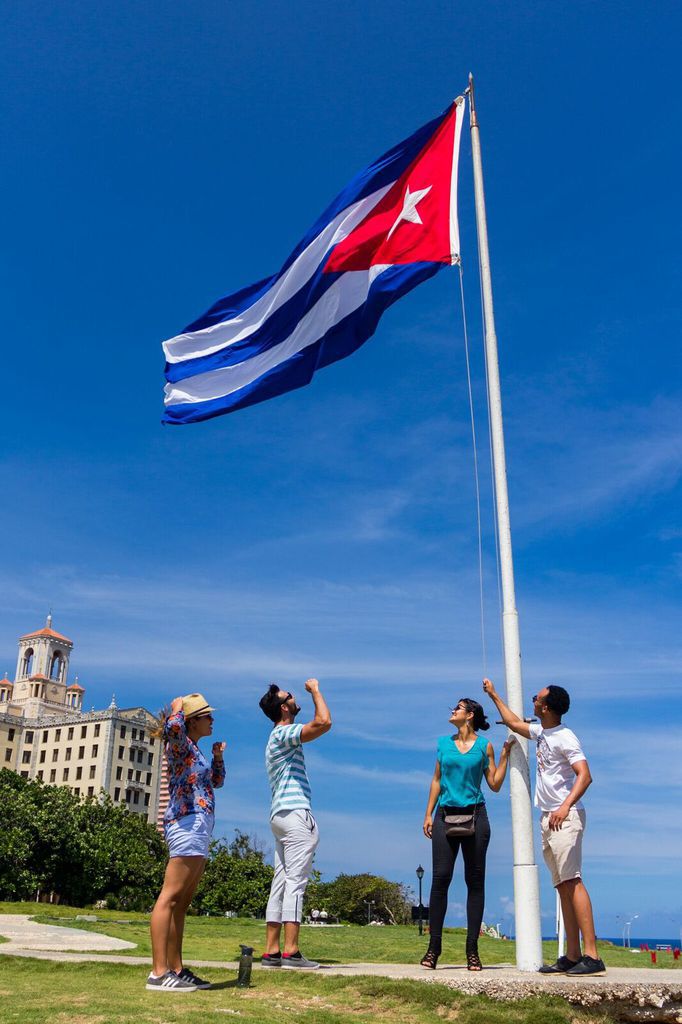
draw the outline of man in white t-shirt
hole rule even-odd
[[[319,838],[318,828],[311,811],[311,791],[306,769],[302,745],[323,736],[331,727],[331,716],[316,679],[308,679],[304,685],[314,703],[314,718],[306,724],[297,724],[295,720],[301,709],[291,692],[282,691],[277,684],[272,684],[260,701],[260,707],[273,724],[266,748],[265,761],[271,792],[270,826],[275,840],[275,869],[266,911],[266,950],[261,962],[263,967],[311,970],[319,968],[319,963],[308,959],[301,953],[298,943],[304,896]],[[280,951],[281,927],[284,926],[284,950]]]
[[[537,760],[535,804],[540,809],[543,856],[552,876],[553,883],[560,896],[567,943],[566,955],[559,957],[555,963],[540,968],[541,973],[577,975],[581,976],[605,973],[605,965],[598,956],[591,900],[582,879],[582,840],[587,819],[580,799],[592,782],[588,764],[578,739],[572,731],[562,723],[562,717],[569,709],[570,699],[566,689],[555,685],[544,687],[534,698],[534,714],[541,723],[527,723],[512,712],[502,700],[491,681],[487,679],[483,683],[484,690],[494,702],[505,725],[512,731],[537,743]],[[581,933],[583,944],[582,952],[580,942]]]

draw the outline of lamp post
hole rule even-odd
[[[363,900],[363,901],[367,907],[367,924],[369,925],[371,922],[371,907],[375,906],[375,901],[371,900]]]
[[[623,930],[623,945],[625,948],[629,948],[631,944],[631,925],[633,921],[637,919],[640,915],[636,914],[626,921]]]
[[[420,937],[423,933],[423,914],[422,891],[422,881],[425,873],[421,863],[416,870],[416,874],[418,879],[419,889],[419,913],[418,924]]]

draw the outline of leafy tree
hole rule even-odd
[[[264,916],[274,871],[271,865],[266,864],[263,846],[257,838],[236,830],[235,838],[229,844],[223,839],[212,843],[206,868],[193,902],[194,908],[201,912],[216,913],[231,911],[241,916]]]
[[[367,873],[354,875],[340,874],[334,881],[320,884],[318,894],[319,909],[325,909],[331,914],[349,922],[361,924],[367,922],[367,905],[365,901],[372,901],[374,905],[371,909],[372,917],[387,924],[396,924],[409,923],[411,916],[411,893],[404,885]]]
[[[139,817],[116,805],[105,794],[82,801],[66,787],[45,785],[38,780],[27,780],[6,768],[0,771],[0,898],[11,900],[34,899],[38,892],[57,892],[62,900],[78,906],[109,895],[129,907],[146,907],[152,902],[161,885],[166,858],[165,847],[155,828]]]

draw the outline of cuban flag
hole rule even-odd
[[[459,238],[456,198],[459,148],[465,101],[460,96],[441,116],[427,124],[358,174],[320,217],[277,274],[223,298],[178,335],[163,343],[166,358],[165,423],[187,424],[231,412],[307,385],[317,370],[353,353],[373,335],[385,308],[443,267],[459,261]]]

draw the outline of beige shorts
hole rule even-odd
[[[543,812],[541,819],[542,846],[544,859],[551,873],[554,887],[572,879],[581,878],[582,868],[582,842],[586,821],[585,811],[581,809],[571,808],[560,829],[555,831],[550,830],[549,825],[550,812]]]

